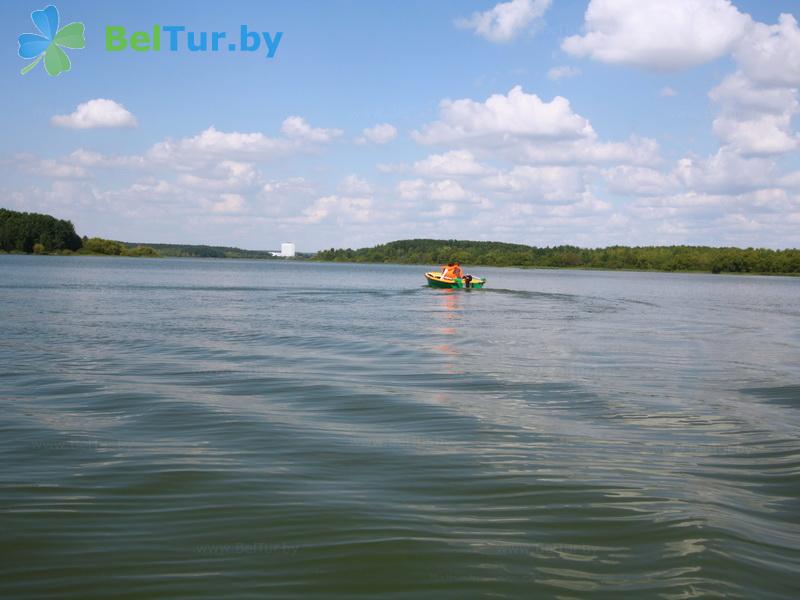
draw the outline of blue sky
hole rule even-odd
[[[277,248],[282,241],[294,241],[301,250],[365,245],[412,237],[487,239],[542,245],[691,244],[796,247],[800,238],[800,168],[795,120],[800,82],[800,11],[795,1],[661,0],[513,0],[506,2],[143,2],[131,3],[57,2],[62,24],[81,20],[86,26],[86,49],[68,50],[73,70],[51,78],[41,65],[21,77],[26,61],[17,55],[17,35],[35,31],[29,14],[47,3],[7,2],[0,6],[2,37],[7,42],[0,63],[3,90],[0,206],[70,218],[80,233],[131,241],[222,244],[253,248]],[[273,60],[261,52],[196,52],[167,50],[165,33],[160,52],[105,51],[105,26],[148,31],[155,25],[185,25],[188,31],[223,31],[237,39],[239,28],[284,33]]]

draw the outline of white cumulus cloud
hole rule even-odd
[[[51,123],[55,126],[78,129],[107,128],[136,127],[137,122],[133,114],[128,111],[125,107],[113,100],[101,98],[97,98],[78,105],[73,113],[66,115],[54,115],[51,119]]]
[[[725,106],[726,110],[735,111],[739,113],[755,113],[764,112],[781,113],[787,110],[795,110],[798,105],[794,88],[767,87],[756,84],[741,72],[737,71],[727,77],[709,92],[709,97],[715,102]]]
[[[549,203],[559,203],[569,201],[575,201],[585,190],[585,184],[583,174],[579,168],[560,166],[537,166],[522,165],[517,166],[506,172],[499,172],[483,179],[480,183],[486,188],[499,192],[515,195],[522,195],[534,201],[543,201]]]
[[[548,70],[547,77],[550,79],[556,81],[567,78],[575,77],[581,74],[581,70],[578,68],[570,66],[557,66]]]
[[[348,223],[367,223],[373,218],[373,201],[371,197],[354,197],[334,195],[330,195],[319,198],[303,211],[301,216],[293,219],[294,222],[305,224],[315,224],[331,219],[341,226]]]
[[[342,135],[342,130],[338,129],[312,128],[302,117],[296,116],[290,116],[284,120],[281,130],[284,135],[291,138],[298,138],[313,142],[328,142]]]
[[[226,158],[231,159],[235,157],[253,159],[279,155],[288,151],[291,147],[287,140],[280,138],[271,138],[260,132],[222,132],[211,126],[197,135],[177,140],[168,139],[157,143],[148,151],[147,156],[150,160],[165,166],[183,168],[216,159]]]
[[[348,195],[368,195],[372,194],[373,190],[372,186],[365,180],[359,177],[354,174],[350,174],[342,180],[338,187],[339,191]]]
[[[413,166],[413,171],[417,174],[426,177],[446,177],[466,175],[479,175],[486,172],[487,168],[477,162],[473,153],[467,150],[455,150],[442,154],[433,154],[424,159],[415,162]]]
[[[771,87],[754,80],[743,71],[735,71],[709,92],[709,96],[720,108],[719,115],[713,120],[713,131],[723,144],[744,155],[783,154],[797,149],[800,141],[792,126],[792,120],[800,110],[796,87]]]
[[[226,193],[221,195],[220,200],[212,204],[211,210],[216,213],[228,214],[241,212],[245,206],[245,200],[240,194]]]
[[[413,139],[424,144],[440,144],[482,139],[490,143],[507,141],[511,137],[534,138],[574,138],[592,135],[593,131],[588,120],[573,112],[567,99],[557,95],[551,102],[542,101],[536,94],[526,94],[520,86],[516,86],[506,95],[498,94],[492,95],[484,103],[469,99],[445,100],[440,103],[440,120],[426,125],[421,130],[412,133]]]
[[[608,184],[611,191],[619,194],[628,195],[643,196],[664,194],[673,191],[677,185],[676,176],[670,176],[652,168],[627,165],[620,165],[603,171],[603,176]]]
[[[794,16],[787,14],[781,14],[777,25],[768,25],[761,23],[756,23],[734,51],[734,56],[740,67],[750,79],[768,86],[782,86],[787,87],[800,86],[800,29]]]
[[[438,181],[426,181],[422,179],[415,179],[413,180],[404,180],[399,182],[396,187],[397,194],[402,198],[408,200],[421,199],[443,201],[456,201],[472,199],[476,196],[467,190],[459,183],[451,179],[446,179]]]
[[[542,164],[578,164],[611,163],[643,165],[657,165],[661,160],[658,142],[650,138],[645,138],[634,135],[624,142],[607,142],[598,140],[595,135],[577,140],[561,140],[551,143],[526,143],[514,149],[514,158],[519,161]]]
[[[723,116],[714,120],[713,125],[714,132],[724,144],[728,144],[738,152],[744,155],[760,155],[785,153],[798,148],[798,135],[792,132],[791,123],[792,113],[785,112],[781,114],[761,114],[751,118],[743,119],[739,117],[731,118]]]
[[[775,175],[773,162],[763,157],[744,157],[729,147],[722,147],[713,155],[704,159],[689,157],[681,158],[672,172],[679,182],[691,191],[725,194],[733,194],[774,185]]]
[[[585,15],[584,34],[567,37],[562,44],[562,49],[573,56],[587,56],[605,63],[620,64],[658,70],[676,70],[695,66],[718,58],[728,53],[745,33],[752,22],[749,16],[741,13],[727,0],[591,0]]]
[[[377,144],[384,144],[393,140],[397,135],[397,129],[392,125],[388,123],[380,123],[372,127],[363,129],[362,132],[362,136],[357,139],[356,142],[362,144],[369,142]]]
[[[270,137],[261,132],[227,132],[221,131],[212,126],[194,136],[176,140],[167,139],[152,145],[145,158],[160,165],[179,169],[194,168],[207,163],[223,159],[249,161],[262,160],[284,156],[297,152],[313,149],[330,142],[343,134],[341,129],[314,128],[301,117],[293,116],[284,120],[281,127],[282,136]]]
[[[178,176],[178,182],[183,186],[207,191],[216,190],[232,190],[253,187],[261,183],[261,176],[252,164],[241,162],[226,160],[213,167],[203,169],[201,174],[191,173],[184,173]]]
[[[492,8],[484,12],[475,12],[469,17],[456,20],[456,25],[461,28],[474,30],[475,34],[479,35],[490,41],[498,43],[508,42],[527,29],[545,13],[551,4],[551,0],[510,0],[512,1],[499,3]]]

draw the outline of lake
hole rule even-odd
[[[485,290],[437,290],[424,287],[424,267],[271,261],[0,256],[0,596],[7,598],[393,598],[797,598],[800,569],[800,278],[555,270],[467,268],[489,279]]]

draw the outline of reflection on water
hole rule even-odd
[[[458,334],[458,323],[453,323],[461,317],[459,316],[460,306],[459,301],[461,290],[441,289],[443,290],[435,290],[441,299],[441,308],[439,312],[435,313],[436,318],[439,323],[448,323],[448,326],[437,327],[436,331],[442,336],[448,336],[447,339]],[[451,340],[455,343],[443,343],[432,346],[433,350],[449,356],[454,360],[444,363],[451,373],[456,373],[457,365],[456,360],[459,354],[456,340]]]
[[[458,313],[461,309],[459,300],[464,292],[463,290],[445,289],[435,291],[441,299],[442,311],[444,314],[446,319],[451,320],[458,319]]]
[[[315,264],[275,261],[156,260],[0,256],[0,461],[0,596],[11,598],[520,598],[543,597],[582,598],[794,598],[800,562],[800,435],[800,329],[796,326],[800,279],[661,274],[482,269],[492,285],[478,292],[426,288],[420,267]]]

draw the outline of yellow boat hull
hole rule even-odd
[[[451,289],[472,288],[479,289],[484,286],[486,279],[474,277],[469,283],[462,278],[453,278],[443,277],[441,272],[427,272],[425,276],[429,286],[437,288]]]

